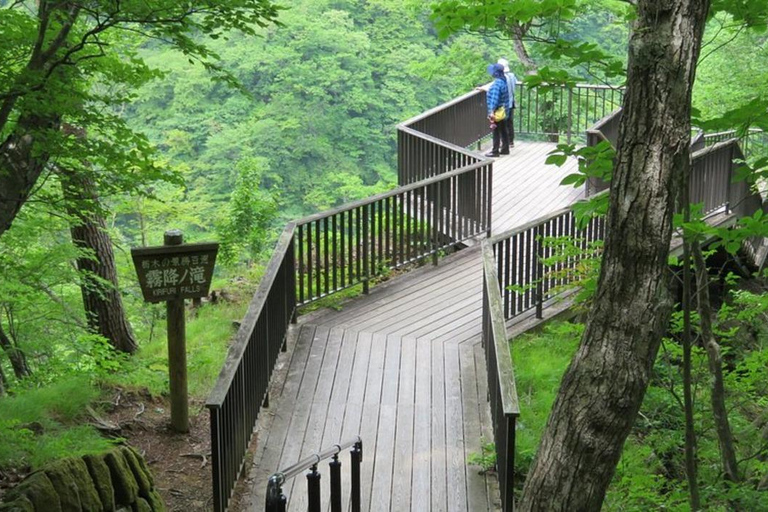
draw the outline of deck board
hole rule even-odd
[[[308,455],[360,434],[364,441],[362,472],[363,511],[494,511],[498,509],[498,486],[494,477],[479,474],[479,468],[467,464],[469,455],[480,452],[482,443],[492,439],[484,356],[481,341],[482,299],[482,267],[479,247],[470,247],[440,260],[439,266],[425,265],[372,288],[370,294],[347,301],[340,311],[317,311],[300,318],[283,386],[271,389],[273,421],[267,423],[254,459],[252,503],[261,508],[268,475]],[[510,155],[494,161],[493,233],[499,233],[560,208],[582,197],[583,191],[558,186],[561,179],[575,168],[575,160],[560,168],[543,164],[554,144],[517,142]],[[306,510],[306,479],[301,475],[284,487],[291,511]],[[347,511],[349,503],[349,459],[346,453],[342,459],[343,502]],[[327,507],[328,465],[323,463],[321,485],[325,511]]]

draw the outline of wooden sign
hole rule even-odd
[[[132,248],[131,252],[144,298],[148,302],[158,302],[172,300],[203,297],[208,295],[212,278],[218,247],[218,243],[198,243],[194,244],[170,245],[142,248]]]

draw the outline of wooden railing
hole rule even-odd
[[[570,253],[572,248],[582,252],[588,251],[593,243],[603,239],[605,226],[603,217],[594,217],[582,230],[578,227],[574,213],[569,207],[547,215],[515,229],[491,238],[484,243],[490,246],[495,259],[497,284],[501,291],[503,319],[508,320],[535,308],[537,318],[542,318],[542,310],[546,301],[551,299],[571,283],[572,275],[571,269],[577,265],[581,258],[579,254],[568,255],[566,251],[560,251],[558,247],[567,246]],[[563,239],[563,244],[547,243],[555,239]],[[543,262],[550,259],[554,262],[546,268]]]
[[[515,95],[517,107],[514,120],[516,133],[522,133],[544,135],[552,139],[564,135],[570,144],[573,137],[580,138],[594,124],[621,106],[625,89],[620,87],[580,84],[573,87],[561,86],[551,86],[527,87],[523,84],[518,84]]]
[[[482,340],[485,353],[488,384],[488,392],[494,436],[497,469],[503,512],[514,511],[515,442],[516,424],[520,411],[504,316],[502,308],[502,300],[494,264],[494,256],[489,244],[483,242],[483,309]]]
[[[226,510],[233,489],[242,471],[244,460],[262,404],[267,400],[270,377],[280,351],[284,346],[289,325],[296,313],[296,285],[294,239],[295,224],[289,223],[281,235],[262,279],[230,349],[216,384],[206,404],[210,414],[211,445],[213,482],[213,505],[215,511],[222,512]]]
[[[398,125],[398,183],[402,186],[460,168],[485,159],[480,155],[463,149],[478,143],[490,134],[486,105],[486,92],[484,88],[480,88],[408,120]],[[552,86],[537,88],[527,88],[523,83],[518,83],[515,94],[517,107],[514,113],[515,134],[545,136],[551,139],[565,136],[570,143],[572,136],[582,134],[592,125],[619,107],[623,96],[623,89],[581,84],[574,87]]]
[[[491,226],[492,161],[452,143],[403,127],[399,135],[405,143],[399,159],[410,172],[407,185],[385,193],[308,217],[287,225],[277,244],[263,278],[237,334],[207,405],[210,412],[214,511],[226,511],[231,494],[242,470],[248,447],[262,404],[268,404],[268,385],[279,351],[284,348],[289,323],[295,319],[297,307],[358,284],[367,292],[370,281],[388,270],[431,257],[435,264],[441,252],[470,238],[489,235]],[[416,124],[425,129],[434,129],[444,123],[449,125],[440,134],[461,143],[463,137],[472,137],[457,117],[451,124],[443,109],[435,109],[431,115],[420,116]],[[456,112],[472,108],[473,93],[462,108],[461,101],[453,102]]]
[[[438,253],[467,239],[489,234],[491,225],[492,161],[480,161],[432,178],[424,180],[354,203],[308,217],[298,222],[296,241],[299,278],[298,283],[298,303],[302,305],[354,285],[362,283],[366,292],[369,281],[392,269],[432,256],[436,260]]]

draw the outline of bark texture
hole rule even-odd
[[[61,171],[62,186],[70,215],[77,221],[70,228],[73,244],[91,256],[78,258],[77,267],[81,274],[81,290],[88,323],[90,330],[105,337],[116,350],[128,353],[134,353],[138,347],[135,337],[126,316],[119,290],[117,273],[111,239],[106,230],[106,224],[99,212],[98,197],[94,183],[88,176],[72,171]]]
[[[22,379],[33,374],[28,364],[24,352],[18,348],[16,344],[6,333],[3,329],[2,324],[0,324],[0,345],[11,363],[15,375],[17,379]]]
[[[710,303],[709,288],[709,277],[705,260],[698,242],[694,242],[692,248],[697,280],[697,300],[701,331],[702,343],[707,352],[709,369],[711,376],[711,405],[717,433],[724,474],[729,481],[736,482],[740,481],[734,441],[729,422],[725,398],[725,389],[720,348],[713,331],[712,324],[713,313]]]
[[[689,169],[690,115],[691,92],[709,1],[693,0],[637,0],[637,17],[630,42],[627,87],[620,129],[617,159],[612,185],[602,268],[594,301],[579,350],[565,374],[536,457],[527,478],[519,507],[520,511],[598,511],[646,391],[650,374],[671,310],[667,264],[674,202],[680,188],[679,174]]]

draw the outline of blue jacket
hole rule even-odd
[[[490,117],[495,110],[502,106],[509,108],[509,96],[507,83],[505,79],[500,78],[496,78],[487,93],[487,104],[488,116]]]

